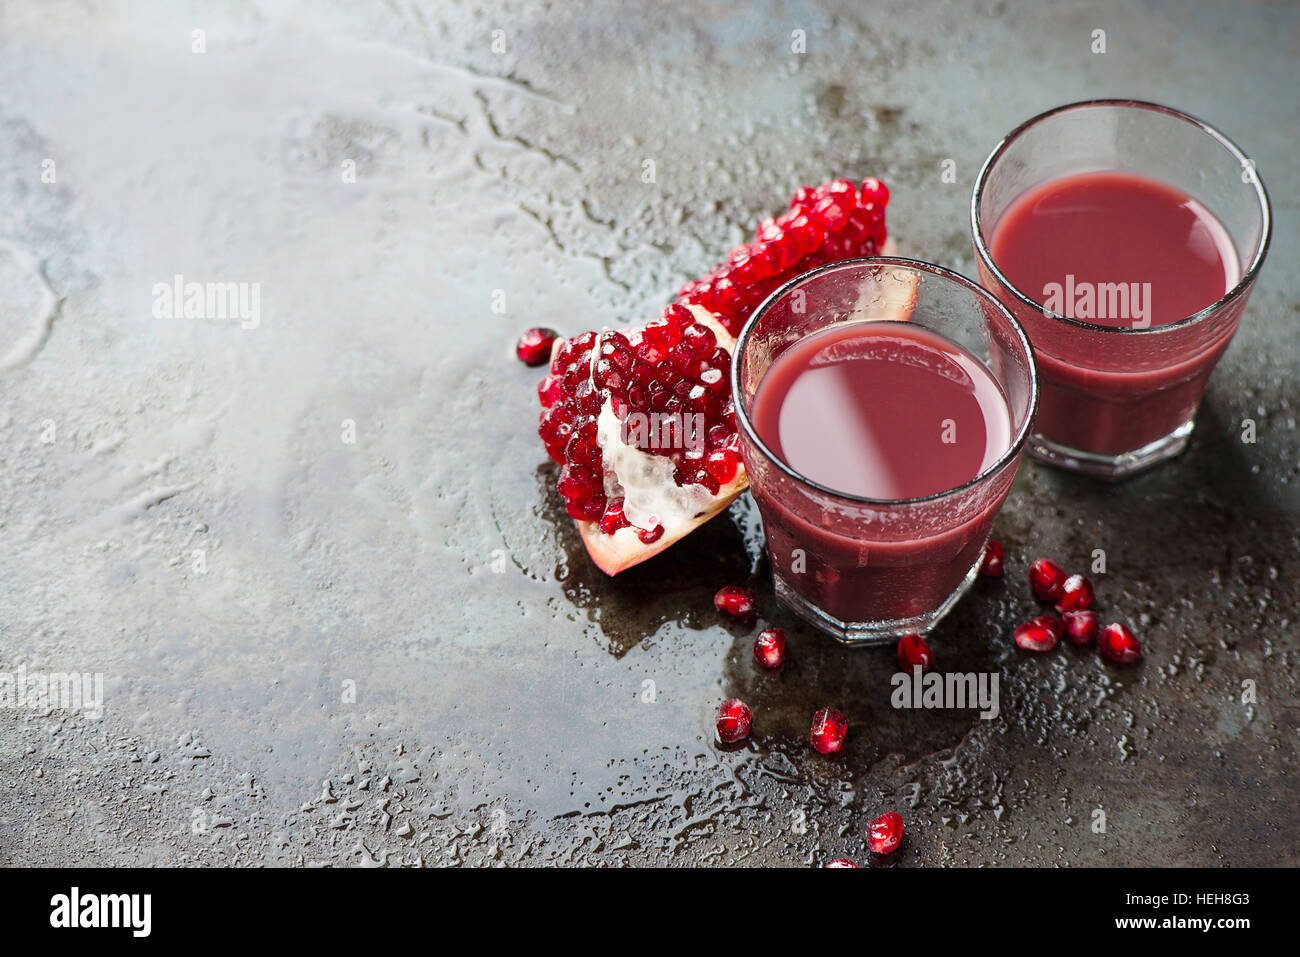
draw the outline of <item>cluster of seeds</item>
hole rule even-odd
[[[623,427],[622,440],[646,453],[672,459],[674,481],[678,486],[701,485],[712,495],[734,479],[742,463],[730,385],[730,354],[718,345],[715,334],[685,307],[674,303],[661,316],[630,335],[618,331],[586,332],[564,342],[553,358],[549,374],[537,386],[542,407],[538,431],[551,457],[563,466],[558,485],[571,518],[595,522],[608,535],[630,525],[623,513],[623,499],[606,495],[602,449],[597,441],[598,417],[607,400]],[[662,526],[637,531],[643,543],[650,544],[664,534]],[[633,413],[639,414],[635,429],[628,417]]]
[[[697,304],[711,311],[732,335],[736,335],[753,309],[786,280],[826,263],[852,258],[877,255],[887,239],[886,214],[889,192],[884,183],[871,177],[858,186],[843,178],[815,187],[803,187],[793,196],[786,214],[762,221],[753,242],[735,247],[726,261],[700,279],[687,283],[679,292],[677,302]]]
[[[1042,614],[1020,625],[1013,631],[1013,641],[1023,651],[1044,652],[1055,648],[1062,637],[1077,645],[1090,644],[1095,638],[1103,655],[1121,665],[1137,661],[1142,655],[1141,645],[1126,625],[1114,623],[1099,631],[1096,613],[1092,610],[1095,594],[1091,581],[1081,574],[1068,575],[1059,565],[1049,559],[1041,558],[1031,564],[1028,574],[1030,585],[1036,596],[1042,601],[1054,603],[1058,615]]]

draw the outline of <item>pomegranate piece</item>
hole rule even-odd
[[[859,869],[859,866],[850,859],[846,858],[839,858],[825,865],[825,869],[840,868],[846,868]]]
[[[917,665],[921,666],[923,672],[929,671],[933,663],[934,656],[924,637],[918,634],[909,634],[900,639],[897,648],[897,657],[900,668],[910,674]]]
[[[718,709],[716,717],[716,732],[719,740],[724,743],[734,743],[748,737],[751,729],[752,715],[748,706],[738,699],[727,699]]]
[[[735,341],[702,308],[673,305],[655,322],[640,330],[589,332],[557,344],[548,375],[537,390],[543,405],[538,431],[551,457],[563,466],[557,487],[593,561],[610,576],[650,558],[726,508],[747,486],[730,397],[730,352]],[[711,452],[723,452],[711,466],[705,457]]]
[[[904,820],[900,815],[894,812],[888,812],[873,820],[868,826],[868,847],[870,851],[880,854],[887,854],[895,851],[901,842],[904,826]]]
[[[1083,575],[1075,574],[1066,578],[1062,585],[1061,594],[1055,606],[1059,612],[1065,612],[1071,610],[1085,610],[1092,606],[1094,599],[1094,590],[1090,581]]]
[[[725,586],[716,593],[714,599],[715,609],[728,614],[747,625],[752,625],[756,621],[755,596],[752,589],[739,586]]]
[[[824,263],[848,258],[876,256],[884,253],[888,235],[884,217],[890,194],[885,184],[870,177],[859,186],[843,178],[815,187],[801,187],[794,195],[785,214],[763,221],[755,232],[755,241],[734,248],[724,262],[699,279],[682,286],[677,302],[700,305],[716,315],[723,327],[734,337],[750,313],[771,291],[790,279]]]
[[[1045,652],[1054,649],[1059,641],[1058,633],[1039,623],[1032,621],[1018,626],[1013,633],[1013,639],[1017,647],[1024,651],[1033,652]]]
[[[1114,623],[1103,628],[1098,636],[1098,644],[1101,651],[1108,659],[1120,664],[1133,663],[1142,657],[1141,645],[1129,629],[1124,624]]]
[[[1090,610],[1071,610],[1063,613],[1062,617],[1065,627],[1065,636],[1072,643],[1078,645],[1088,644],[1096,638],[1098,633],[1098,621],[1095,613]]]
[[[822,708],[814,714],[811,727],[811,741],[815,750],[825,755],[838,753],[842,748],[848,729],[847,717],[841,712],[831,708]]]
[[[888,252],[885,219],[888,191],[880,181],[868,178],[860,187],[844,179],[798,190],[785,213],[760,223],[753,242],[736,247],[723,263],[698,280],[687,283],[661,315],[638,327],[586,332],[548,347],[552,365],[537,390],[542,409],[537,429],[549,455],[563,467],[557,487],[594,563],[611,576],[659,553],[725,509],[748,487],[731,393],[730,364],[736,334],[755,307],[774,289],[801,273],[829,261]],[[540,354],[543,330],[530,330],[520,345],[520,357],[532,362]],[[916,297],[913,289],[899,289],[897,318],[908,319]],[[622,504],[616,515],[610,516],[614,501]]]
[[[995,540],[990,539],[986,544],[981,558],[980,573],[987,576],[999,577],[1003,574],[1004,554],[1003,548],[1000,543]]]
[[[786,632],[778,627],[762,631],[755,640],[753,652],[756,660],[761,667],[770,670],[775,670],[781,668],[784,661],[786,646]]]
[[[516,353],[518,358],[528,366],[538,366],[548,361],[551,357],[553,345],[558,336],[555,330],[543,327],[534,327],[525,331],[516,344]]]
[[[1040,600],[1054,602],[1060,599],[1066,576],[1065,572],[1056,564],[1049,559],[1041,558],[1032,563],[1028,573],[1030,585],[1035,594]]]

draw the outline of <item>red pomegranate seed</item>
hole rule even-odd
[[[837,710],[829,708],[822,708],[814,714],[811,729],[811,741],[814,748],[821,754],[833,754],[839,752],[842,747],[848,728],[847,716]]]
[[[904,826],[904,820],[900,815],[894,812],[887,812],[871,822],[868,826],[868,847],[870,851],[880,854],[887,854],[895,851],[901,842]]]
[[[1036,617],[1030,622],[1047,630],[1058,642],[1062,635],[1064,630],[1064,625],[1062,619],[1054,615],[1049,614],[1045,614]]]
[[[1052,650],[1058,644],[1059,638],[1050,629],[1032,621],[1018,626],[1013,633],[1013,640],[1019,649],[1030,652],[1044,652]]]
[[[537,390],[540,403],[545,408],[549,408],[563,397],[563,383],[553,376],[548,375],[539,382]]]
[[[932,666],[934,659],[933,653],[924,638],[918,634],[911,634],[902,637],[899,641],[897,648],[897,657],[900,668],[910,674],[917,665],[921,666],[923,672],[928,671]]]
[[[1088,644],[1096,638],[1098,633],[1098,621],[1095,613],[1090,610],[1071,610],[1063,613],[1062,617],[1064,621],[1066,638],[1072,643],[1077,645]]]
[[[840,868],[846,868],[859,869],[859,865],[847,858],[839,858],[825,865],[825,869]]]
[[[640,529],[637,534],[639,539],[642,543],[647,545],[652,544],[660,539],[664,533],[664,526],[661,524],[649,529]]]
[[[755,596],[751,589],[739,586],[725,586],[715,594],[714,603],[716,609],[732,616],[746,625],[751,625],[756,621]]]
[[[731,448],[720,448],[708,454],[705,460],[705,468],[712,477],[720,484],[727,484],[733,480],[741,462],[741,457],[739,452]]]
[[[986,576],[999,577],[1003,574],[1004,558],[1004,551],[1000,543],[991,539],[986,544],[982,556],[980,572]]]
[[[1057,610],[1061,612],[1072,610],[1082,610],[1090,608],[1094,600],[1094,590],[1090,581],[1083,575],[1076,574],[1070,576],[1063,582],[1061,594],[1056,605]]]
[[[716,730],[719,740],[725,743],[734,743],[748,737],[751,729],[752,715],[748,706],[738,699],[728,699],[719,707],[716,717]]]
[[[630,526],[623,512],[623,499],[619,498],[609,502],[605,511],[599,521],[600,530],[606,534],[613,534],[621,528]]]
[[[1037,597],[1042,600],[1055,602],[1060,599],[1066,575],[1060,567],[1049,559],[1042,558],[1035,561],[1031,566],[1028,574],[1031,587]]]
[[[525,331],[516,344],[516,353],[519,359],[529,366],[538,366],[550,360],[552,347],[554,342],[558,335],[554,330],[543,327],[534,327]]]
[[[801,186],[794,194],[790,203],[790,208],[792,211],[810,208],[816,202],[817,196],[816,188],[809,186]]]
[[[1136,661],[1142,657],[1141,645],[1128,628],[1124,624],[1114,623],[1103,628],[1098,637],[1099,648],[1106,657],[1119,664],[1128,664]]]
[[[870,204],[882,207],[888,204],[890,194],[886,185],[877,178],[869,177],[862,182],[861,189],[861,201],[863,206]]]
[[[773,628],[762,631],[755,640],[754,649],[754,656],[759,665],[768,670],[777,670],[783,665],[786,647],[786,635],[784,630],[779,628]]]

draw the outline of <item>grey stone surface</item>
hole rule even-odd
[[[0,864],[807,864],[864,852],[865,821],[893,807],[909,821],[903,848],[882,865],[1296,864],[1300,473],[1295,80],[1300,18],[1294,5],[977,3],[511,4],[490,9],[402,1],[384,4],[6,4],[0,8],[0,444],[0,670],[103,672],[104,715],[0,709]],[[1003,714],[895,712],[889,705],[890,652],[849,652],[800,626],[772,603],[755,509],[746,501],[658,560],[611,581],[592,569],[560,507],[534,426],[536,377],[510,355],[517,331],[539,320],[568,332],[647,317],[804,182],[877,173],[892,185],[891,225],[905,252],[972,273],[966,212],[973,175],[998,136],[1041,108],[1101,94],[1163,100],[1217,123],[1254,157],[1276,205],[1274,247],[1241,331],[1214,378],[1188,453],[1157,471],[1112,488],[1026,464],[994,532],[1009,550],[1006,582],[976,588],[932,637],[944,670],[998,670]],[[1023,571],[1041,553],[1079,567],[1097,547],[1109,556],[1098,586],[1103,616],[1130,620],[1148,648],[1140,668],[1116,672],[1089,653],[1020,657],[1007,638],[1032,605]],[[174,277],[260,284],[260,322],[155,317],[153,287]],[[761,590],[764,620],[790,629],[790,663],[779,677],[756,673],[747,630],[718,622],[709,599],[719,585],[749,582]],[[712,744],[712,708],[734,694],[756,710],[752,743],[726,753]],[[808,748],[809,716],[824,704],[849,713],[850,741],[836,761]],[[1240,441],[1243,418],[1258,422],[1257,443]],[[807,54],[790,53],[792,30],[806,31]],[[1090,53],[1092,30],[1106,30],[1107,53]],[[941,183],[939,163],[951,158],[958,182]]]

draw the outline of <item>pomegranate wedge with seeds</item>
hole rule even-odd
[[[747,488],[731,391],[730,365],[736,334],[759,303],[782,283],[827,262],[886,253],[885,207],[889,190],[871,178],[860,187],[844,179],[798,191],[785,214],[762,222],[752,243],[743,244],[703,279],[687,284],[661,316],[638,327],[586,332],[554,344],[549,375],[537,387],[542,410],[538,431],[550,455],[562,468],[556,485],[594,563],[612,576],[661,552],[722,511]],[[904,288],[899,319],[910,314]]]
[[[539,432],[552,458],[563,466],[557,486],[595,564],[610,576],[654,556],[727,507],[748,485],[740,453],[730,389],[730,356],[735,340],[703,307],[674,304],[661,317],[639,328],[586,334],[557,344],[548,385],[538,389],[544,403],[551,392],[555,398],[542,412]]]

